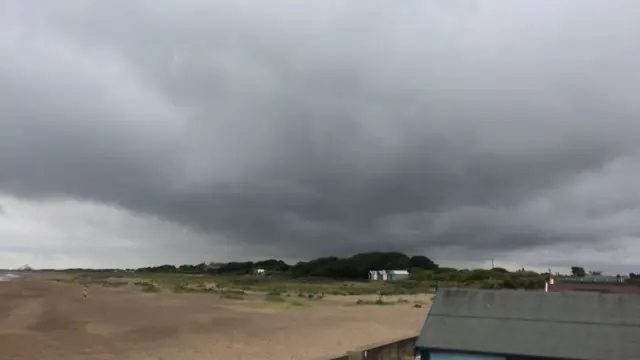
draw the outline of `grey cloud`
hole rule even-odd
[[[588,246],[621,236],[640,237],[640,228],[627,221],[610,226],[617,204],[634,213],[640,212],[640,197],[607,197],[616,203],[594,205],[587,194],[571,192],[584,173],[596,175],[623,156],[637,159],[640,111],[634,98],[640,79],[635,67],[640,57],[640,6],[632,1],[610,3],[583,1],[517,3],[453,1],[407,2],[400,5],[381,2],[324,2],[320,5],[283,1],[269,3],[185,2],[155,1],[119,4],[97,1],[68,1],[45,5],[27,2],[10,2],[8,13],[0,16],[0,43],[10,55],[0,59],[0,191],[36,198],[61,194],[100,201],[163,217],[246,244],[262,244],[266,255],[304,257],[379,249],[396,249],[419,252],[460,246],[470,254],[486,251],[507,252],[560,243]],[[588,200],[569,209],[555,200],[565,195],[568,201]],[[545,210],[532,210],[532,204],[552,202]],[[605,179],[600,194],[616,179]]]

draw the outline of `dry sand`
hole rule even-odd
[[[88,299],[82,299],[82,286],[48,281],[40,275],[0,283],[0,360],[44,359],[49,360],[104,359],[131,360],[254,359],[316,359],[323,356],[338,355],[357,347],[402,336],[409,336],[419,331],[429,305],[415,309],[410,304],[385,306],[353,306],[356,299],[352,297],[332,297],[316,302],[309,308],[285,310],[264,302],[258,295],[246,300],[227,300],[211,294],[198,294],[144,293],[134,286],[115,288],[91,287]],[[419,299],[428,303],[428,296]]]

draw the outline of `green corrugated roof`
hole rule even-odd
[[[417,342],[417,347],[466,352],[478,352],[584,360],[606,359],[617,360],[640,358],[640,296],[625,294],[607,294],[576,292],[547,293],[543,292],[443,289],[436,296],[428,319]]]

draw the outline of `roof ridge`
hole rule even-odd
[[[589,321],[584,321],[576,320],[578,321],[558,320],[554,319],[526,318],[527,317],[519,318],[508,317],[490,316],[481,316],[465,315],[435,314],[431,313],[430,316],[434,317],[453,318],[478,319],[502,320],[517,321],[539,322],[546,323],[564,323],[568,324],[601,325],[621,326],[636,327],[640,327],[640,323],[627,323],[619,322],[603,321],[599,322]]]

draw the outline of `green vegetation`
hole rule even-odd
[[[240,295],[233,293],[227,293],[225,292],[220,295],[220,298],[224,299],[237,300],[244,300],[244,297]]]
[[[282,302],[286,301],[286,299],[282,297],[283,296],[277,293],[269,293],[265,295],[264,299],[265,301],[278,302]]]
[[[571,270],[572,276],[583,277],[586,275],[586,272],[584,268],[583,267],[573,266],[572,265]]]
[[[246,293],[246,291],[237,289],[226,289],[222,291],[226,294],[241,295],[245,295]]]
[[[140,282],[135,284],[139,286],[143,292],[152,293],[158,292],[161,290],[160,289],[156,284],[148,282]]]
[[[161,279],[155,279],[160,283],[162,287],[168,287],[168,285],[173,284],[172,292],[177,293],[218,293],[219,290],[202,283],[196,283],[194,284],[187,281],[183,281],[174,285],[172,281],[167,284]]]
[[[73,283],[90,286],[119,287],[129,283],[138,286],[145,292],[167,291],[177,293],[207,293],[231,295],[244,296],[250,293],[267,294],[271,297],[294,298],[307,301],[311,300],[316,301],[322,300],[327,295],[349,295],[353,296],[374,295],[388,296],[393,295],[408,295],[433,292],[436,279],[441,287],[465,287],[491,289],[510,288],[541,289],[547,276],[525,271],[510,273],[485,270],[451,270],[439,271],[414,269],[408,279],[396,281],[375,281],[359,280],[344,281],[322,278],[295,278],[281,273],[270,276],[238,275],[210,275],[198,276],[178,274],[146,273],[129,273],[127,277],[110,278],[109,274],[89,273],[75,273],[68,277],[54,280],[63,283]]]
[[[309,303],[288,299],[290,294],[284,294],[284,296],[278,292],[269,292],[264,297],[265,305],[259,307],[275,308],[287,310],[297,309],[311,306]]]
[[[101,285],[104,287],[119,287],[127,285],[128,283],[127,281],[117,280],[113,281],[107,280],[103,281],[102,281]]]
[[[346,258],[326,257],[290,265],[280,260],[273,259],[256,262],[236,262],[173,266],[169,265],[122,270],[116,269],[89,270],[83,269],[72,269],[65,272],[75,276],[70,280],[57,280],[77,283],[117,287],[130,283],[143,282],[151,285],[137,284],[147,291],[201,292],[233,294],[243,296],[248,292],[277,295],[281,298],[296,296],[302,300],[319,300],[327,295],[351,295],[358,296],[374,294],[387,295],[406,295],[433,292],[434,285],[437,280],[440,287],[462,287],[486,289],[520,289],[537,290],[542,289],[550,274],[541,274],[523,269],[511,272],[503,268],[483,269],[457,269],[440,266],[424,255],[410,256],[396,252],[367,252]],[[409,278],[396,281],[368,281],[368,271],[381,269],[409,269]],[[583,268],[575,266],[571,269],[575,276],[587,273]],[[265,269],[265,275],[260,277],[252,273],[257,269]],[[628,281],[640,281],[640,275],[630,274]]]
[[[356,305],[394,305],[399,302],[390,301],[386,301],[381,298],[374,300],[367,300],[359,299],[356,301]]]
[[[285,275],[291,278],[324,278],[338,280],[357,280],[366,279],[370,269],[406,269],[415,268],[427,270],[436,270],[439,266],[425,256],[420,255],[410,257],[404,254],[396,252],[369,252],[358,254],[348,258],[328,257],[320,258],[306,262],[300,262],[294,265],[290,265],[280,260],[271,259],[257,262],[233,262],[222,264],[213,264],[183,265],[179,266],[167,265],[135,269],[136,273],[214,274],[221,275],[243,275],[252,274],[255,269],[264,269],[268,275]]]

